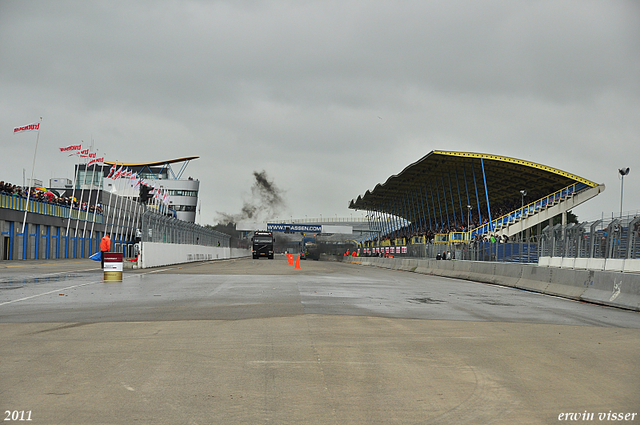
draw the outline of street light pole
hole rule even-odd
[[[621,186],[620,207],[620,218],[622,218],[623,208],[623,188],[624,176],[628,175],[630,170],[628,167],[627,168],[623,168],[618,170],[620,175],[621,175]]]

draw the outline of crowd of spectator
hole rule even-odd
[[[59,196],[58,194],[44,188],[24,188],[8,182],[0,181],[0,193],[25,198],[29,195],[31,200],[51,204],[70,207],[84,211],[103,213],[102,204],[90,205],[86,202],[79,202],[75,197]]]
[[[435,239],[435,234],[448,234],[452,232],[467,232],[488,223],[488,211],[481,209],[482,221],[481,223],[478,217],[477,210],[472,210],[471,222],[469,223],[468,215],[462,218],[458,213],[455,217],[451,214],[449,217],[440,217],[436,226],[430,226],[427,224],[428,229],[422,224],[417,223],[406,226],[376,240],[378,242],[390,240],[393,245],[395,240],[402,240],[407,242],[415,237],[421,237],[428,243],[433,243]],[[491,213],[493,220],[510,213],[519,208],[522,202],[519,198],[518,200],[499,204],[491,205]],[[473,242],[496,242],[501,243],[508,242],[509,238],[505,235],[491,234],[475,235]],[[444,218],[444,223],[439,223]]]

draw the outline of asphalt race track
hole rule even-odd
[[[581,417],[578,423],[640,423],[640,314],[492,285],[342,263],[303,261],[298,271],[280,255],[274,260],[229,260],[125,272],[123,283],[104,283],[96,262],[85,260],[0,262],[0,408],[8,424],[16,411],[35,424],[548,424]]]

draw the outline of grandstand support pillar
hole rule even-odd
[[[551,238],[551,256],[553,257],[555,256],[556,246],[556,233],[554,228],[553,227],[553,218],[549,218],[548,224]]]
[[[487,205],[487,210],[489,226],[489,229],[492,233],[493,231],[492,217],[491,213],[489,197],[486,178],[486,174],[484,164],[483,158],[481,158],[481,163],[483,178],[485,192]]]
[[[567,215],[566,211],[563,211],[562,214],[562,239],[564,242],[566,234],[567,219]]]

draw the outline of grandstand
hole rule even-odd
[[[433,151],[400,172],[350,202],[349,208],[367,211],[373,234],[359,239],[360,243],[399,238],[407,240],[419,237],[426,241],[463,243],[480,240],[487,235],[510,238],[521,237],[530,228],[538,226],[538,235],[544,222],[552,225],[552,218],[560,214],[566,219],[566,212],[601,193],[606,187],[581,177],[558,169],[529,161],[491,154],[445,151]],[[404,228],[388,225],[406,219],[410,223]]]

